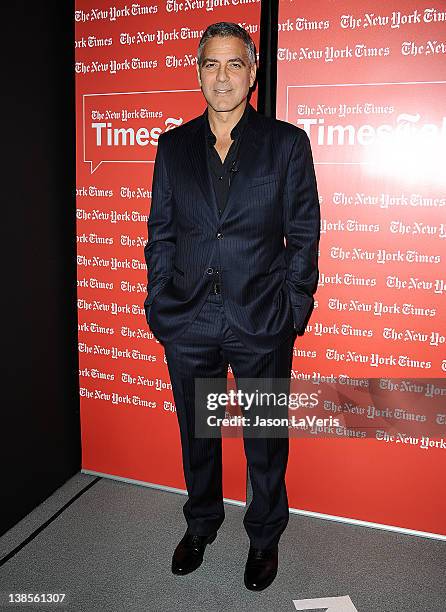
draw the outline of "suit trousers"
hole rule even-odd
[[[195,437],[195,378],[218,378],[222,383],[221,392],[225,392],[229,363],[236,382],[241,378],[276,378],[287,379],[289,386],[293,349],[296,333],[291,327],[289,337],[270,353],[256,353],[242,344],[229,327],[226,318],[221,294],[210,293],[192,324],[175,341],[163,343],[175,402],[180,431],[184,475],[188,493],[188,499],[183,508],[189,534],[208,535],[218,530],[225,517],[222,487],[222,446],[221,437]],[[251,545],[257,548],[270,548],[277,544],[289,520],[289,511],[285,480],[289,448],[288,429],[284,437],[252,437],[244,434],[244,449],[249,471],[252,488],[252,498],[243,521]]]

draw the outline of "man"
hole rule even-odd
[[[208,26],[200,41],[197,58],[198,81],[208,106],[204,113],[179,127],[160,135],[153,179],[152,200],[145,253],[148,272],[148,295],[144,305],[148,322],[155,336],[164,346],[180,426],[184,473],[189,497],[183,509],[188,529],[173,554],[172,572],[185,575],[200,566],[206,545],[213,541],[225,515],[222,494],[221,438],[202,438],[195,436],[195,378],[211,378],[226,380],[229,363],[236,378],[290,378],[293,345],[297,335],[303,334],[312,307],[318,276],[319,203],[309,141],[304,131],[290,124],[259,115],[247,100],[256,79],[256,50],[248,33],[236,24],[223,22]],[[275,579],[278,563],[278,541],[290,518],[284,477],[288,455],[288,437],[255,438],[244,436],[244,446],[254,495],[243,520],[250,542],[243,582],[249,590],[263,590]]]

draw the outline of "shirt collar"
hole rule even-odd
[[[234,140],[240,136],[247,121],[250,110],[250,105],[247,101],[243,114],[237,123],[231,131],[231,139]],[[207,139],[210,146],[214,146],[216,142],[216,137],[212,131],[209,124],[208,115],[208,108],[204,112],[205,117],[206,131]]]

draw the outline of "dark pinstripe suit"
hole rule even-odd
[[[152,203],[148,224],[149,239],[145,248],[148,277],[148,295],[144,304],[148,322],[154,334],[164,346],[176,405],[182,439],[184,472],[189,495],[184,510],[190,532],[206,535],[217,529],[225,516],[221,496],[221,440],[194,438],[194,377],[226,377],[229,362],[236,378],[289,377],[295,336],[303,332],[312,308],[318,276],[319,203],[309,140],[304,131],[288,123],[263,117],[250,105],[239,153],[238,172],[234,175],[225,209],[219,216],[206,156],[205,114],[160,136],[153,178]],[[284,479],[288,452],[288,439],[245,439],[245,447],[253,488],[253,499],[244,521],[251,543],[259,549],[276,544],[289,519]],[[209,296],[215,266],[220,270],[221,296]]]

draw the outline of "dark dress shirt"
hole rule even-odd
[[[232,177],[237,170],[237,163],[238,151],[249,111],[249,104],[247,103],[241,118],[231,131],[231,139],[233,140],[223,163],[214,145],[217,139],[210,127],[207,108],[205,112],[206,122],[207,159],[209,166],[212,182],[217,202],[219,217],[226,206]],[[218,267],[214,269],[214,282],[220,282],[219,270]]]
[[[206,131],[208,147],[207,148],[207,155],[211,177],[217,201],[219,216],[225,208],[229,192],[231,178],[237,169],[237,157],[240,144],[249,111],[249,106],[247,102],[243,115],[231,131],[231,139],[233,140],[223,163],[215,147],[216,137],[210,127],[207,109],[206,110]]]

